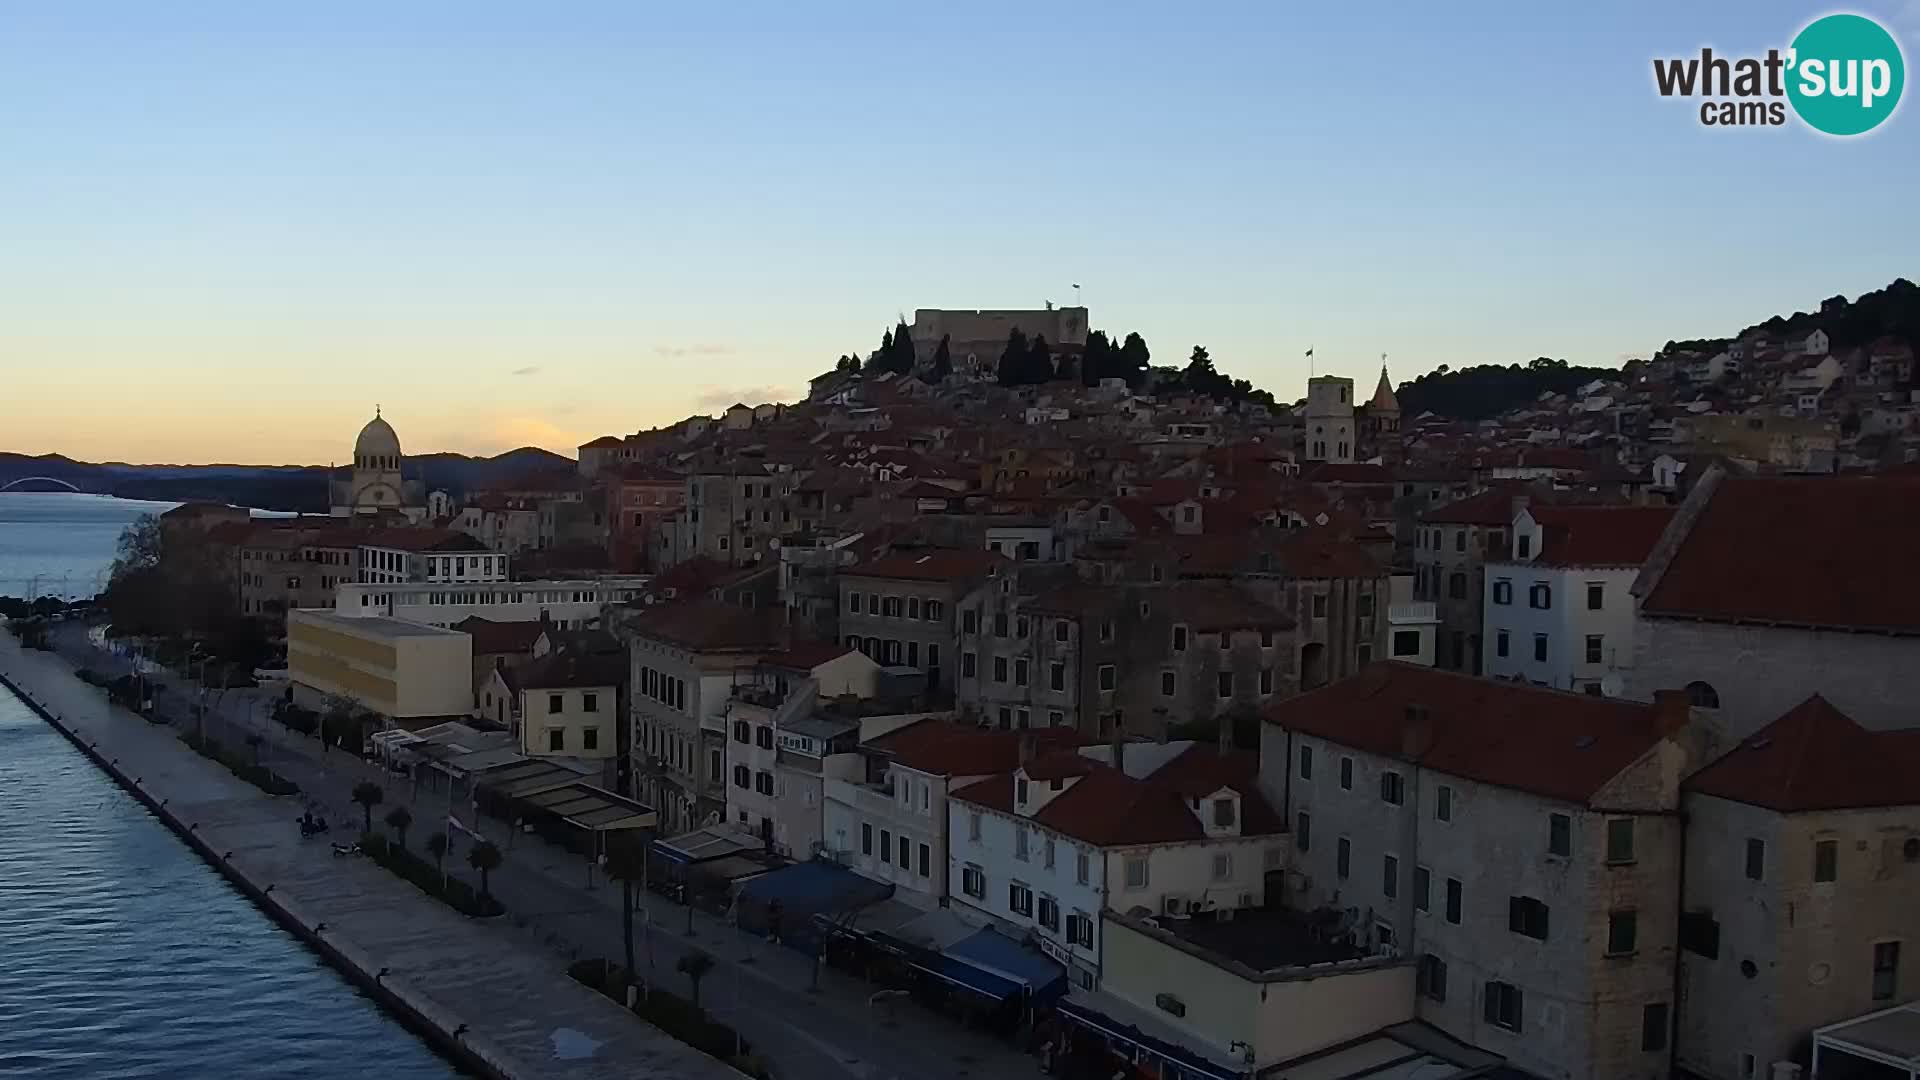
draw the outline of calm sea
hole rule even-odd
[[[0,687],[0,1076],[42,1078],[369,1078],[421,1080],[461,1075],[248,902],[56,732]]]
[[[50,595],[88,598],[103,588],[122,530],[143,515],[163,513],[177,503],[136,501],[90,494],[0,492],[0,596]]]

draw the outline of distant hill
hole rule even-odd
[[[46,477],[67,482],[90,492],[157,501],[217,501],[261,509],[324,513],[329,505],[328,469],[322,466],[160,465],[79,462],[58,454],[32,456],[0,452],[0,487],[22,477]],[[574,460],[538,448],[523,447],[490,457],[475,457],[447,452],[408,458],[405,475],[422,479],[428,490],[446,489],[458,494],[508,481],[529,473],[573,469]]]
[[[1476,421],[1497,416],[1536,400],[1543,392],[1566,393],[1598,378],[1618,379],[1622,373],[1616,369],[1567,365],[1565,361],[1541,357],[1526,365],[1482,365],[1453,371],[1445,366],[1400,385],[1395,392],[1405,419],[1427,412],[1454,419]]]
[[[1855,348],[1889,336],[1912,343],[1920,340],[1920,287],[1901,277],[1882,289],[1863,294],[1851,302],[1839,294],[1822,301],[1815,312],[1796,312],[1790,316],[1777,315],[1743,330],[1737,337],[1761,333],[1791,340],[1803,339],[1815,329],[1825,330],[1834,350]],[[1660,352],[1666,354],[1688,348],[1717,347],[1730,339],[1698,339],[1690,341],[1670,341]]]

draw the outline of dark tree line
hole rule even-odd
[[[1565,360],[1540,357],[1526,365],[1483,365],[1457,370],[1444,366],[1401,385],[1396,392],[1403,414],[1411,417],[1425,412],[1460,420],[1479,420],[1497,416],[1536,400],[1543,392],[1568,393],[1588,382],[1601,378],[1618,379],[1622,373],[1614,369],[1568,365]]]
[[[1270,391],[1256,388],[1247,379],[1237,379],[1217,370],[1206,347],[1197,344],[1193,349],[1185,368],[1162,367],[1154,369],[1156,391],[1170,393],[1181,392],[1205,396],[1222,403],[1233,404],[1250,401],[1272,409],[1278,406]]]

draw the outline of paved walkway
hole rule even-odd
[[[1043,1076],[1036,1060],[1005,1042],[911,1003],[868,1003],[877,986],[831,968],[821,972],[819,993],[809,992],[814,962],[794,949],[772,946],[700,911],[695,913],[693,940],[686,937],[686,908],[649,894],[636,918],[636,955],[643,974],[651,970],[662,985],[684,996],[689,987],[674,965],[692,947],[712,954],[717,966],[702,984],[702,1003],[718,1018],[738,1029],[781,1080],[963,1080]],[[491,890],[507,907],[511,931],[566,958],[622,956],[621,889],[595,876],[589,889],[584,859],[484,817],[478,828],[504,852],[503,866],[491,874]],[[445,791],[415,790],[411,782],[337,750],[321,754],[317,740],[291,732],[267,718],[271,696],[267,691],[230,690],[209,714],[210,733],[242,746],[245,730],[263,734],[262,759],[316,798],[339,840],[357,834],[363,811],[349,797],[354,784],[367,779],[381,784],[389,801],[373,811],[376,829],[389,806],[402,801],[414,812],[408,843],[418,848],[429,833],[442,828],[448,807]],[[87,642],[83,627],[63,627],[56,643],[73,662],[102,670],[128,671],[127,661],[101,653]],[[163,674],[172,706],[183,714],[191,693]],[[470,878],[462,844],[446,865]],[[456,806],[459,818],[471,826],[475,818],[469,807]]]
[[[59,657],[20,649],[12,637],[0,634],[0,669],[175,816],[295,920],[320,935],[362,972],[382,974],[381,982],[445,1033],[459,1029],[465,1045],[509,1077],[603,1080],[636,1076],[704,1080],[741,1076],[729,1067],[624,1014],[618,1007],[569,979],[551,954],[498,923],[469,920],[365,859],[335,857],[324,841],[301,841],[295,823],[298,801],[269,798],[222,767],[182,746],[173,732],[108,704],[102,691],[78,681]]]

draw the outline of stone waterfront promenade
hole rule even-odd
[[[504,1080],[634,1078],[657,1080],[737,1078],[742,1074],[637,1020],[566,976],[562,959],[499,921],[471,921],[365,859],[337,857],[325,840],[302,840],[294,823],[302,807],[298,799],[273,799],[181,743],[172,730],[109,705],[102,692],[76,679],[67,663],[53,654],[22,650],[11,637],[0,636],[0,676],[66,733],[280,922],[301,936],[469,1069]],[[336,837],[351,837],[358,821],[341,821]]]

